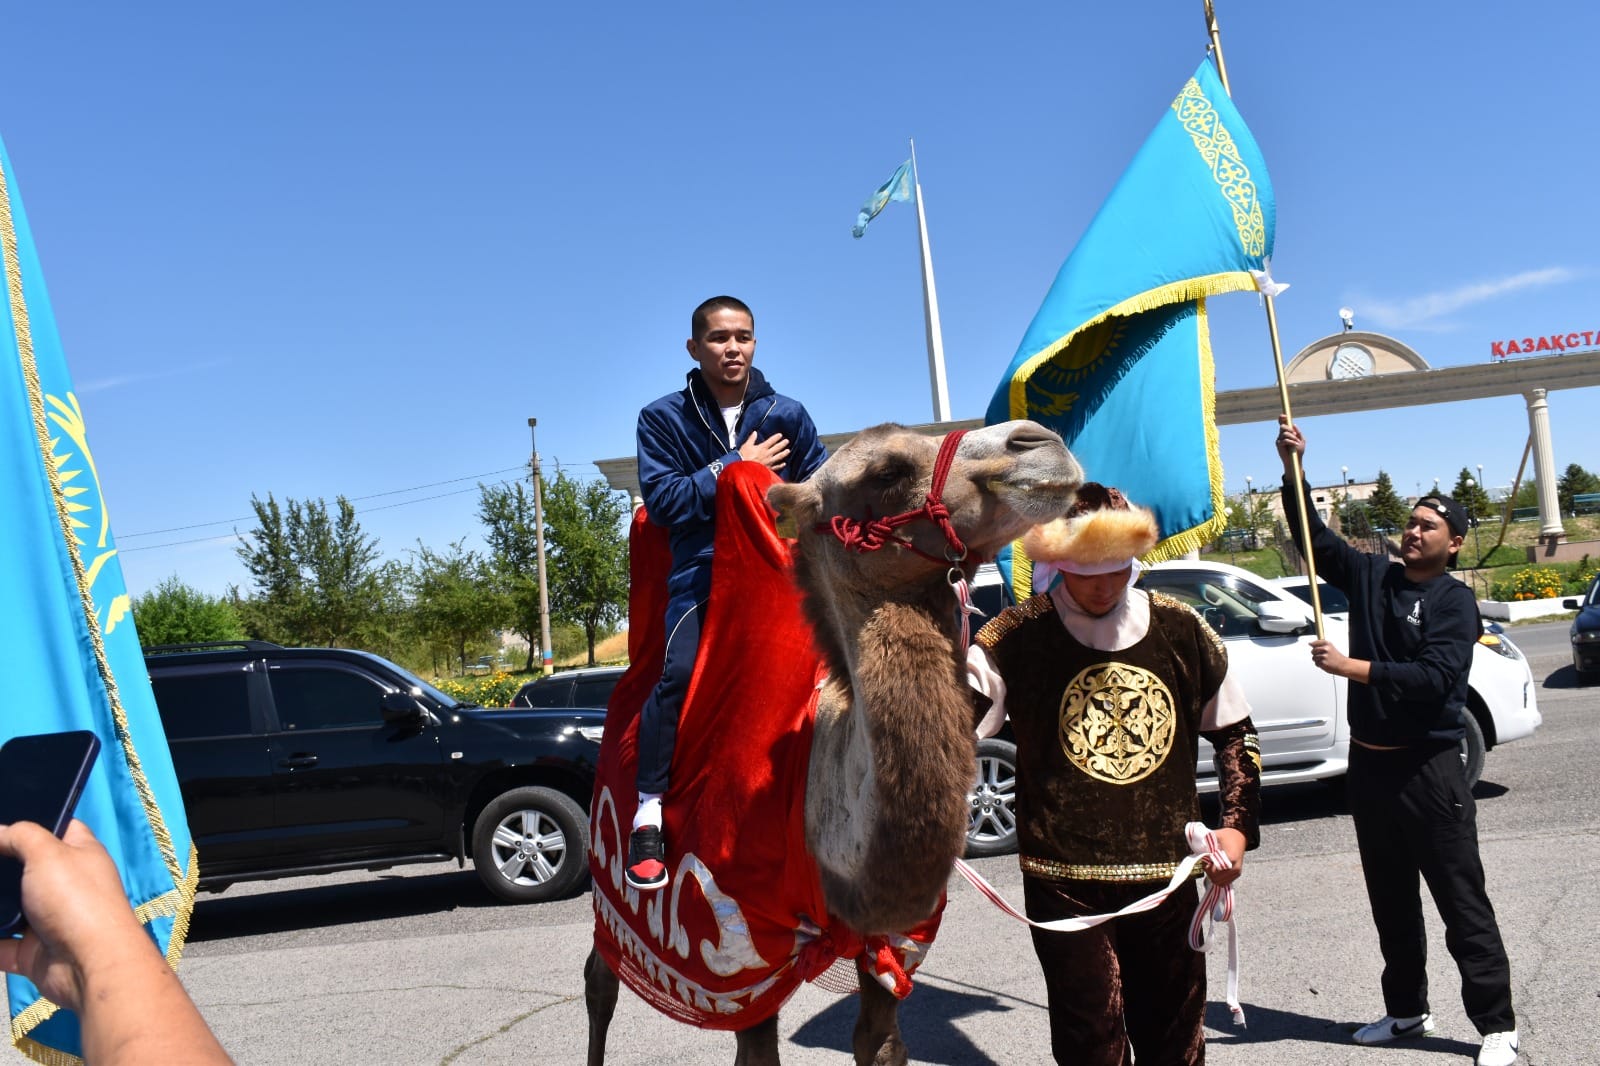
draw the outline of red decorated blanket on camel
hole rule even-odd
[[[771,1017],[803,981],[815,979],[839,959],[850,958],[902,998],[939,924],[942,910],[902,935],[863,937],[827,915],[818,872],[805,840],[805,791],[818,686],[823,674],[790,572],[793,543],[778,536],[765,493],[777,478],[762,465],[734,463],[719,477],[712,591],[704,617],[698,658],[681,716],[663,811],[670,883],[661,890],[640,893],[624,882],[628,835],[637,804],[635,785],[638,715],[660,676],[665,648],[664,617],[670,556],[666,531],[636,513],[631,531],[630,666],[610,699],[591,812],[591,865],[598,951],[624,984],[665,1014],[702,1027],[738,1031]]]

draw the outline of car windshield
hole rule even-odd
[[[457,709],[467,705],[427,683],[397,664],[371,653],[353,652],[381,664],[388,670],[398,675],[417,692],[421,693],[447,710]]]
[[[1322,581],[1318,581],[1318,589],[1322,610],[1326,613],[1349,613],[1349,600],[1342,591]],[[1286,590],[1309,605],[1311,601],[1309,583],[1297,583],[1285,586]]]
[[[1224,638],[1257,635],[1256,621],[1261,605],[1271,602],[1283,602],[1280,598],[1234,575],[1205,570],[1163,569],[1151,568],[1140,573],[1139,585],[1147,590],[1163,592],[1194,608]]]

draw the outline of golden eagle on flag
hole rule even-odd
[[[135,915],[171,964],[176,965],[192,911],[198,871],[179,789],[143,659],[84,417],[72,385],[9,158],[0,143],[0,250],[6,291],[0,301],[0,492],[0,643],[8,652],[0,742],[22,735],[87,730],[98,735],[102,748],[77,806],[77,814],[112,855]],[[83,1053],[78,1018],[48,1000],[26,978],[6,976],[11,1042],[35,1061],[54,1064],[77,1063]]]
[[[1275,208],[1264,159],[1208,58],[1180,90],[1059,271],[987,408],[986,424],[1027,417],[1058,431],[1093,480],[1116,486],[1156,514],[1163,538],[1145,560],[1172,558],[1197,548],[1219,534],[1226,523],[1215,411],[1214,369],[1206,318],[1206,297],[1224,292],[1257,290],[1274,246]],[[1031,592],[1030,567],[1021,564],[1012,571],[1018,596]]]

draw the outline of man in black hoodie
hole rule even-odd
[[[1355,1031],[1356,1043],[1374,1044],[1429,1035],[1435,1028],[1428,1004],[1425,935],[1418,876],[1428,883],[1446,928],[1446,945],[1461,971],[1465,1012],[1483,1037],[1478,1066],[1509,1066],[1518,1055],[1509,966],[1487,890],[1478,846],[1474,802],[1460,760],[1470,663],[1482,627],[1473,593],[1449,573],[1468,527],[1464,508],[1446,496],[1422,496],[1405,524],[1399,561],[1358,551],[1324,526],[1306,502],[1308,487],[1293,483],[1293,456],[1305,454],[1302,432],[1282,416],[1276,446],[1283,464],[1285,515],[1297,538],[1308,523],[1318,576],[1344,591],[1350,602],[1349,655],[1324,639],[1312,643],[1312,659],[1321,670],[1349,679],[1347,702],[1351,742],[1347,788],[1370,904],[1384,960],[1382,984],[1386,1016]]]
[[[688,372],[686,388],[657,399],[639,413],[637,452],[641,492],[649,520],[669,530],[673,566],[668,579],[667,645],[661,681],[641,709],[638,739],[638,806],[631,833],[626,879],[636,889],[657,890],[668,882],[661,806],[668,786],[678,720],[697,658],[701,609],[710,593],[716,486],[719,475],[730,463],[759,462],[792,483],[810,476],[828,456],[809,415],[799,402],[777,393],[752,365],[756,346],[753,316],[747,304],[727,295],[706,300],[693,312],[687,350],[698,367]]]

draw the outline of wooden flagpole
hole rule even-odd
[[[1310,535],[1310,501],[1303,490],[1304,478],[1298,454],[1291,453],[1292,477],[1301,508],[1300,547],[1307,573],[1317,637],[1324,640],[1324,624]],[[1275,308],[1274,293],[1262,291],[1269,330],[1282,412],[1289,424],[1293,424]],[[1203,0],[1210,45],[1224,89],[1231,96],[1231,88],[1225,66],[1213,0]]]

